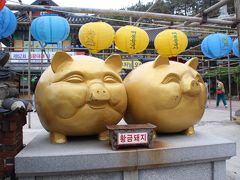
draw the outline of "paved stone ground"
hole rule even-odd
[[[237,143],[237,156],[233,157],[227,161],[227,180],[240,180],[240,125],[230,120],[230,114],[229,101],[228,104],[228,108],[224,108],[223,104],[220,103],[220,105],[217,109],[215,100],[209,100],[207,103],[208,107],[207,107],[202,119],[195,127],[196,131],[201,130],[207,133],[211,134],[227,139],[231,140]],[[30,113],[28,116],[30,120],[27,125],[24,126],[24,143],[26,144],[30,142],[42,129],[42,127],[39,121],[36,113]],[[237,109],[240,109],[240,101],[232,101],[232,116],[234,113]],[[31,126],[31,128],[28,127]]]
[[[207,102],[208,108],[207,107],[206,110],[202,119],[196,126],[196,131],[199,130],[205,131],[207,133],[213,134],[219,137],[222,137],[233,141],[236,142],[237,146],[237,155],[228,160],[227,161],[227,180],[240,180],[240,125],[235,122],[230,120],[230,114],[229,101],[228,104],[228,109],[224,108],[223,104],[220,104],[218,108],[216,108],[216,104],[215,100],[212,100]],[[236,110],[240,109],[240,101],[233,101],[232,104],[232,111],[233,109],[232,116],[236,115],[234,114]]]

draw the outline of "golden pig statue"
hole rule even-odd
[[[51,66],[47,68],[40,78],[36,88],[35,95],[36,109],[43,127],[50,132],[50,139],[52,143],[66,143],[66,136],[83,136],[100,134],[106,130],[106,125],[110,125],[117,124],[122,118],[127,106],[127,97],[125,88],[118,73],[119,73],[122,67],[121,57],[118,55],[114,55],[110,56],[104,61],[100,59],[88,56],[78,55],[80,56],[70,56],[64,52],[57,52],[54,56],[52,60]]]
[[[166,57],[158,56],[154,62],[149,62],[142,65],[133,70],[124,80],[124,84],[127,91],[128,99],[128,105],[125,120],[129,123],[151,123],[157,126],[156,131],[158,133],[172,133],[184,131],[188,135],[194,134],[194,130],[193,125],[200,121],[205,109],[206,97],[206,91],[204,83],[200,75],[196,70],[198,63],[197,58],[192,58],[184,64],[171,61]]]

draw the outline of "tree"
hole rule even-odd
[[[145,4],[141,1],[140,0],[134,5],[130,6],[126,8],[126,10],[135,11],[139,11],[146,12],[154,3],[156,4],[152,7],[150,12],[162,13],[169,14],[182,15],[189,16],[193,16],[199,13],[201,13],[206,9],[211,6],[217,3],[220,0],[180,0],[182,1],[176,0],[156,0],[152,2],[149,2]],[[232,1],[228,3],[228,13],[232,14],[233,12],[234,14],[234,6],[233,1]],[[215,17],[219,15],[219,10],[217,10],[207,15],[210,17]],[[129,17],[112,17],[110,18],[122,20],[129,21]],[[115,22],[110,24],[119,25],[123,25],[127,23],[118,22]],[[140,22],[151,22],[151,20],[149,19],[144,19]],[[134,22],[139,18],[132,18],[132,21]]]

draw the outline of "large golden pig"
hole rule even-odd
[[[186,130],[186,134],[193,134],[194,130],[193,125],[197,123],[201,118],[204,112],[206,100],[206,91],[204,83],[200,75],[196,70],[198,63],[197,57],[188,61],[184,64],[171,61],[166,57],[158,56],[154,62],[145,63],[134,70],[125,78],[124,83],[128,97],[128,106],[125,120],[129,123],[151,123],[157,126],[156,132],[170,133],[179,132]]]
[[[118,73],[119,73],[122,67],[121,59],[119,55],[114,55],[110,56],[104,61],[100,59],[88,56],[84,56],[80,55],[71,57],[66,52],[57,52],[54,56],[52,60],[51,66],[47,68],[40,78],[36,88],[35,95],[36,108],[41,122],[45,129],[50,132],[50,138],[52,143],[66,143],[66,136],[82,136],[98,134],[106,130],[106,125],[117,124],[121,119],[126,109],[127,101],[126,90]]]

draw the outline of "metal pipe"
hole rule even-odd
[[[237,26],[238,41],[238,48],[240,53],[240,0],[234,0],[234,3],[236,15],[236,22],[238,23]],[[238,80],[237,83],[238,85]],[[239,98],[239,93],[238,96]]]
[[[237,28],[238,40],[239,47],[238,45],[239,51],[240,53],[240,0],[234,0],[234,3],[236,15]]]
[[[153,3],[146,11],[146,12],[150,12],[155,5],[156,5],[159,0],[157,0],[154,2]],[[142,17],[141,17],[138,19],[137,20],[134,25],[137,26],[139,25],[139,23],[142,19]]]
[[[207,14],[213,11],[218,9],[226,4],[231,1],[233,0],[222,0],[212,6],[208,8],[203,11],[203,14]]]
[[[31,92],[31,79],[30,81],[31,77],[31,72],[30,68],[31,64],[31,35],[30,26],[29,28],[28,41],[29,45],[28,52],[29,55],[28,60],[28,99],[30,99],[31,95],[30,90]],[[28,128],[31,128],[31,116],[29,112],[28,121]],[[29,12],[29,18],[31,23],[32,17],[32,11]]]
[[[239,101],[239,73],[236,73],[237,79],[237,97]]]
[[[222,0],[212,6],[206,9],[201,13],[196,14],[195,17],[199,17],[203,15],[203,14],[207,14],[213,11],[218,9],[226,4],[231,1],[233,0]],[[188,21],[186,23],[185,21],[183,25],[185,26],[191,23]]]
[[[127,16],[147,18],[155,19],[159,19],[173,21],[178,21],[182,22],[186,21],[195,22],[202,22],[202,18],[196,17],[192,17],[180,15],[175,15],[159,13],[143,12],[135,11],[115,10],[109,9],[111,10],[101,9],[86,8],[72,7],[65,7],[51,6],[47,7],[34,5],[23,5],[25,6],[19,5],[7,4],[8,7],[12,10],[22,10],[20,11],[29,10],[27,11],[34,10],[41,10],[69,12],[77,13],[98,14],[113,16]],[[228,25],[232,25],[233,21],[222,20],[214,18],[209,18],[206,23],[217,24]]]
[[[229,92],[229,101],[230,115],[230,119],[232,122],[232,104],[231,89],[231,81],[230,66],[230,59],[228,54],[228,78]]]
[[[224,29],[235,30],[235,28],[233,28],[225,26],[208,25],[202,24],[195,22],[196,23],[187,24],[186,27],[193,27],[204,28],[208,28],[221,29],[226,30]],[[156,23],[169,26],[175,25],[179,25],[182,23],[177,22],[171,23],[173,22],[163,21],[154,20],[151,22]],[[231,20],[233,20],[232,18]]]

